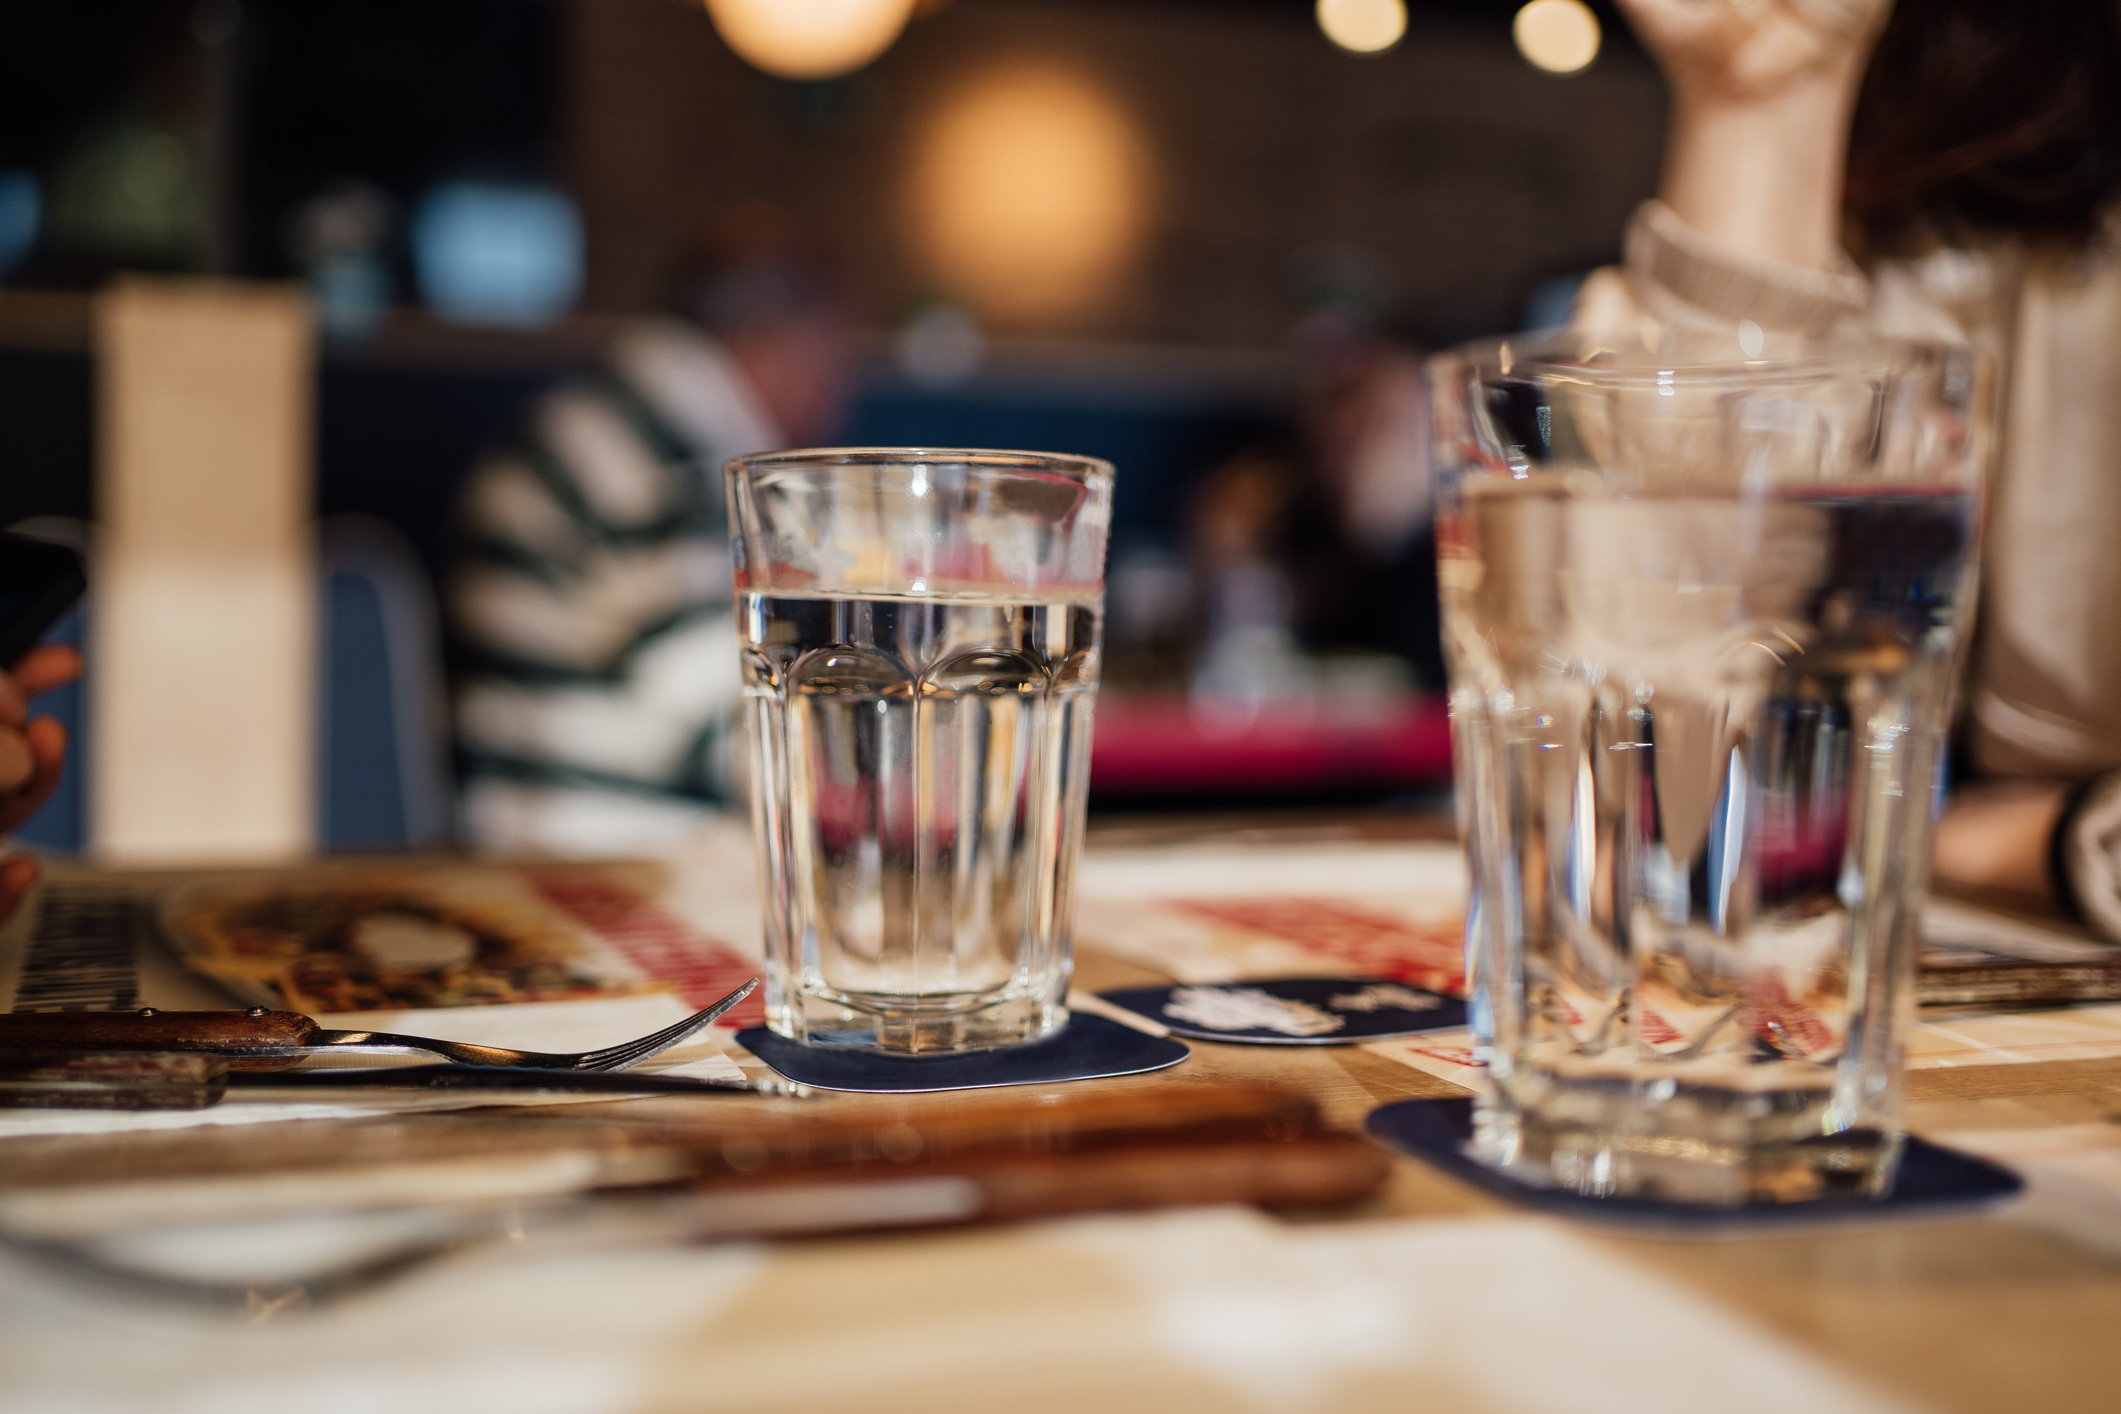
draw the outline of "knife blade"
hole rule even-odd
[[[234,1070],[224,1057],[204,1052],[37,1052],[0,1050],[0,1108],[206,1109],[237,1091],[250,1098],[297,1100],[306,1092],[329,1094],[361,1090],[534,1094],[604,1094],[633,1097],[741,1093],[802,1097],[814,1092],[776,1077],[754,1081],[731,1078],[646,1075],[627,1072],[582,1072],[513,1067],[395,1066],[279,1071]]]

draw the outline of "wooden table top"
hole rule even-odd
[[[1176,1357],[1150,1333],[1140,1288],[1028,1228],[785,1243],[749,1259],[741,1297],[697,1314],[651,1340],[617,1409],[842,1408],[959,1408],[1006,1398],[1013,1409],[1068,1409],[1089,1398],[1130,1408],[1257,1409],[1260,1400]],[[1305,1220],[1369,1234],[1381,1219],[1491,1219],[1543,1232],[1565,1225],[1569,1243],[1637,1271],[1846,1381],[1853,1407],[1959,1410],[2112,1410],[2121,1403],[2121,1233],[2095,1219],[2067,1234],[2022,1212],[1714,1240],[1629,1237],[1529,1216],[1414,1161],[1400,1160],[1384,1193],[1359,1211]],[[696,1101],[639,1100],[536,1112],[475,1111],[348,1122],[9,1140],[0,1152],[0,1188],[84,1179],[201,1177],[269,1162],[302,1166],[351,1155],[370,1165],[487,1148],[497,1156],[571,1143],[621,1144],[701,1124]],[[1919,1134],[2121,1124],[2121,1058],[1920,1070],[1909,1074],[1909,1126]],[[1194,1043],[1192,1059],[1172,1070],[1097,1083],[1157,1092],[1234,1078],[1300,1088],[1349,1129],[1383,1102],[1462,1095],[1458,1086],[1357,1047],[1255,1047]],[[1303,1396],[1315,1408],[1501,1409],[1511,1402],[1457,1380],[1370,1369]],[[835,1096],[814,1103],[739,1097],[713,1102],[716,1127],[785,1123],[796,1103],[903,1124],[992,1102],[990,1095]],[[1088,991],[1167,980],[1084,947],[1077,982]],[[1198,836],[1145,821],[1101,831],[1103,841]],[[328,1318],[307,1325],[299,1360],[315,1368]],[[1665,1408],[1656,1368],[1643,1368],[1642,1408]],[[344,1320],[384,1321],[391,1296]],[[1546,1341],[1534,1325],[1521,1332],[1530,1359]],[[243,1358],[271,1365],[251,1330]],[[1023,1343],[1021,1362],[991,1355],[1012,1340]],[[0,1270],[1,1292],[36,1280]],[[1434,837],[1436,821],[1398,830]]]

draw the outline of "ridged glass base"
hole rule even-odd
[[[1053,1034],[1067,1022],[1067,1008],[1047,998],[1007,994],[991,999],[956,997],[931,998],[835,993],[803,995],[769,1009],[769,1025],[779,1034],[807,1044],[845,1047],[900,1054],[934,1054],[989,1049],[1029,1043]]]
[[[1499,1089],[1477,1105],[1474,1151],[1482,1160],[1538,1184],[1591,1196],[1635,1198],[1718,1206],[1880,1196],[1890,1191],[1903,1143],[1899,1132],[1871,1126],[1834,1127],[1832,1089],[1820,1085],[1776,1087],[1763,1078],[1750,1084],[1678,1084],[1667,1076],[1650,1082],[1548,1075],[1514,1077],[1509,1093]]]

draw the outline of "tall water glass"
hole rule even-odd
[[[1582,334],[1489,344],[1441,356],[1432,366],[1442,478],[1439,561],[1463,829],[1475,878],[1474,981],[1493,1033],[1475,1148],[1490,1161],[1571,1191],[1722,1204],[1883,1192],[1899,1158],[1902,1064],[1936,777],[1971,591],[1985,435],[1983,378],[1964,350],[1891,343],[1781,348],[1763,359],[1670,333],[1609,344]]]
[[[752,770],[751,791],[765,906],[767,1011],[772,1029],[799,1040],[904,1053],[972,1050],[1035,1040],[1065,1023],[1076,863],[1083,831],[1113,469],[1101,460],[1027,453],[906,449],[846,449],[774,453],[733,460],[727,469]]]

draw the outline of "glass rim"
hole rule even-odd
[[[1077,454],[979,448],[845,446],[841,447],[788,449],[755,453],[731,458],[724,464],[725,474],[753,479],[773,471],[824,467],[952,464],[980,466],[999,471],[1014,471],[1066,476],[1086,486],[1115,479],[1117,469],[1108,460]]]
[[[1521,369],[1546,376],[1617,387],[1679,382],[1697,387],[1824,378],[1885,371],[1940,357],[1973,358],[1971,347],[1947,341],[1867,333],[1848,340],[1827,340],[1782,334],[1798,343],[1796,351],[1755,358],[1714,356],[1708,351],[1713,335],[1687,331],[1680,349],[1625,348],[1623,341],[1565,327],[1480,338],[1448,348],[1432,356],[1432,365],[1460,365],[1482,380],[1510,378]]]

